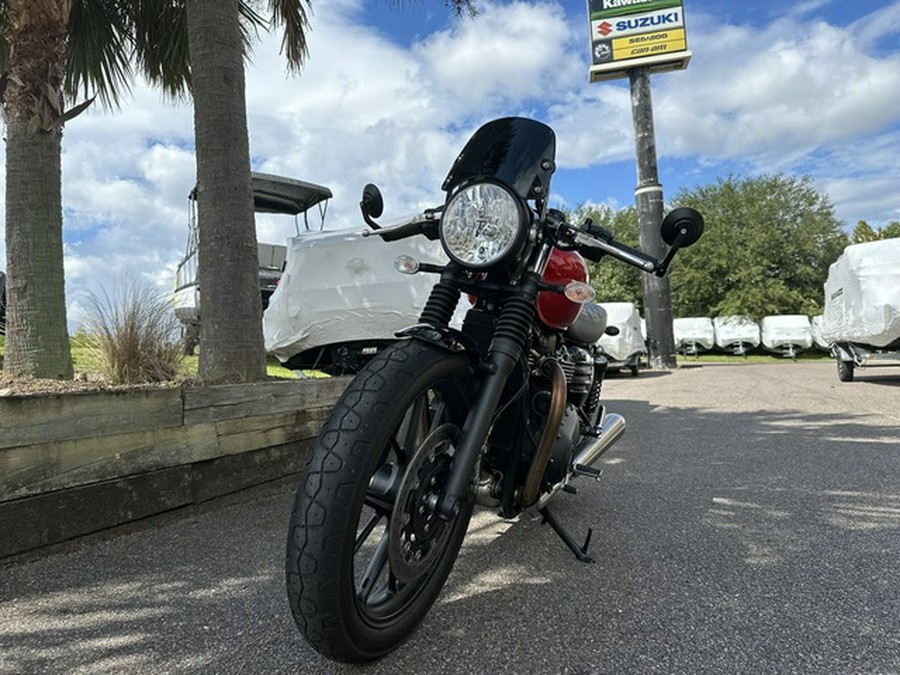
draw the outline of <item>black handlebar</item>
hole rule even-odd
[[[387,242],[394,241],[412,236],[419,235],[424,233],[424,227],[428,222],[418,221],[411,222],[387,228],[382,228],[374,233],[381,236],[383,240]]]
[[[640,250],[618,242],[611,241],[607,243],[623,255],[611,254],[616,257],[630,263],[635,264],[630,260],[622,256],[626,256],[643,262],[640,266],[648,271],[654,271],[660,262],[656,258],[647,254]]]
[[[571,231],[574,241],[578,245],[580,253],[587,259],[598,263],[605,255],[609,255],[634,266],[646,272],[658,273],[660,269],[660,262],[655,258],[637,249],[615,241],[613,235],[610,231],[587,220],[580,228]]]

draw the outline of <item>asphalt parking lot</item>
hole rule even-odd
[[[368,667],[340,666],[322,659],[303,642],[293,625],[284,592],[282,561],[293,480],[275,483],[0,565],[0,673],[900,673],[900,368],[858,370],[854,383],[839,383],[833,362],[705,365],[609,379],[604,392],[609,408],[627,417],[627,433],[603,459],[600,482],[584,481],[577,495],[562,495],[555,503],[556,516],[578,537],[593,526],[593,566],[577,562],[547,526],[530,520],[505,523],[484,510],[476,515],[456,566],[439,601],[415,635],[395,653]]]

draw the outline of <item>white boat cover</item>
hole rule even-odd
[[[199,289],[196,283],[176,289],[174,296],[174,312],[179,321],[186,324],[199,322]]]
[[[812,345],[812,335],[810,319],[805,315],[771,315],[763,318],[761,324],[761,340],[764,347],[771,351],[779,351],[783,348],[791,345],[799,349],[809,349]]]
[[[728,350],[740,344],[754,349],[760,345],[760,327],[751,317],[738,315],[716,317],[713,321],[715,336],[715,344],[719,349]]]
[[[824,315],[817,315],[812,317],[811,322],[813,343],[816,348],[827,351],[830,350],[831,344],[823,335],[823,329]]]
[[[825,303],[823,326],[823,337],[830,342],[851,342],[878,347],[885,347],[900,339],[900,237],[848,246],[840,257],[830,266],[827,280],[824,285]]]
[[[426,273],[405,276],[395,269],[394,262],[399,255],[409,255],[422,262],[444,264],[448,261],[439,243],[418,236],[385,244],[378,236],[363,237],[360,231],[306,231],[288,240],[288,250],[285,270],[264,314],[263,327],[266,349],[282,361],[308,349],[324,345],[359,340],[392,339],[396,331],[415,324],[434,284],[438,279],[437,275]],[[468,301],[461,299],[456,317],[468,308]]]
[[[708,350],[714,346],[715,340],[714,326],[712,319],[705,317],[692,317],[688,318],[673,318],[673,332],[676,349],[692,345],[699,349]]]
[[[615,303],[598,303],[607,313],[607,325],[619,328],[619,334],[615,336],[604,335],[600,338],[599,343],[607,354],[615,361],[627,361],[633,356],[644,352],[644,342],[641,332],[641,318],[635,304],[626,302],[619,302]]]

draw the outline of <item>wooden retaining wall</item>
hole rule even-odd
[[[348,379],[327,379],[271,382],[240,385],[196,386],[134,391],[107,391],[0,398],[0,558],[209,499],[300,471],[307,460],[312,440]]]

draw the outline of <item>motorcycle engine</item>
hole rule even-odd
[[[559,349],[556,355],[556,359],[565,375],[566,383],[566,404],[563,417],[558,431],[553,441],[545,477],[552,484],[557,483],[565,478],[572,459],[575,448],[581,440],[582,430],[582,418],[578,411],[587,402],[594,380],[594,358],[588,350],[575,346]],[[532,402],[532,408],[541,420],[541,425],[545,422],[550,403],[551,393],[549,389],[549,380],[536,375],[538,388]],[[540,370],[533,367],[532,373]]]
[[[592,355],[585,349],[576,346],[568,347],[567,361],[570,366],[563,365],[567,383],[567,401],[578,407],[582,407],[586,401],[594,379],[594,360]]]
[[[575,447],[581,436],[581,428],[579,416],[573,404],[567,404],[561,424],[553,443],[545,474],[546,479],[552,484],[556,484],[565,478],[572,461]]]

